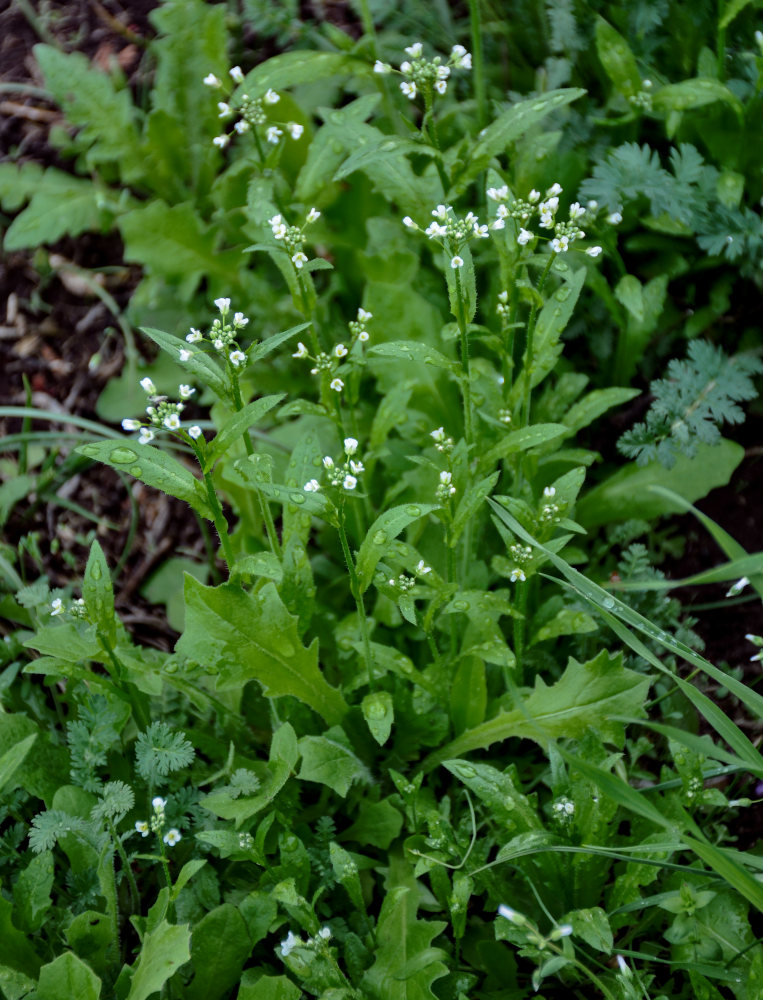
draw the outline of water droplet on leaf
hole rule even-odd
[[[137,460],[139,455],[131,449],[123,447],[116,447],[110,452],[109,457],[112,462],[119,464],[128,464]]]
[[[380,530],[375,532],[372,538],[372,542],[376,545],[383,545],[387,540],[387,534],[383,531]]]

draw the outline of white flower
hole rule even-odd
[[[242,328],[249,324],[249,320],[244,314],[240,312],[235,312],[233,320],[233,325],[237,328]]]
[[[298,342],[297,351],[292,354],[292,357],[297,358],[303,358],[308,356],[308,350],[305,344],[301,342]]]
[[[319,491],[320,487],[319,483],[316,479],[312,479],[304,485],[303,490],[307,492],[315,492]]]
[[[222,297],[214,300],[214,304],[223,315],[227,312],[230,307],[231,299]]]
[[[464,260],[458,255],[456,255],[450,260],[450,265],[453,270],[460,268],[464,265]]]
[[[246,354],[239,350],[235,350],[230,353],[229,358],[230,362],[236,367],[237,367],[241,364],[246,362]]]
[[[303,265],[308,262],[308,257],[303,252],[299,251],[292,256],[291,259],[296,269],[301,269],[305,266]]]
[[[152,799],[152,808],[157,812],[161,812],[165,808],[167,799],[157,796]]]
[[[221,81],[211,72],[203,79],[203,83],[208,86],[214,88],[221,88]]]
[[[586,214],[586,209],[581,206],[577,201],[570,206],[569,212],[569,216],[571,220],[578,219]]]
[[[281,136],[283,135],[283,131],[276,126],[270,126],[266,131],[266,139],[268,143],[277,144]]]
[[[558,926],[551,932],[550,939],[553,940],[558,940],[573,934],[573,927],[569,924],[563,924]]]
[[[556,491],[555,487],[551,486],[546,486],[543,491],[543,496],[548,498],[552,498],[556,495]]]
[[[350,460],[349,464],[351,470],[353,474],[357,475],[366,470],[362,462],[353,460]]]
[[[434,84],[434,88],[439,94],[444,95],[447,90],[447,82],[444,80],[437,80]]]
[[[423,53],[423,45],[421,42],[417,42],[409,46],[403,50],[412,58],[420,58]]]
[[[333,350],[333,354],[338,358],[345,357],[348,353],[348,349],[344,345],[340,343],[335,346]]]
[[[593,246],[586,249],[585,253],[589,256],[593,258],[597,257],[601,254],[602,250],[602,246]]]
[[[472,58],[470,53],[461,45],[453,45],[450,56],[454,64],[457,68],[470,69],[472,66]]]
[[[445,437],[444,427],[442,426],[429,433],[435,442],[440,442],[444,441]]]
[[[221,149],[223,149],[229,144],[230,138],[227,134],[222,134],[212,139],[214,145]]]
[[[239,134],[243,134],[248,131],[249,131],[250,127],[249,123],[242,118],[233,125],[235,131]]]
[[[176,828],[172,828],[164,835],[163,839],[164,843],[171,847],[176,845],[182,838],[180,832]]]
[[[563,236],[558,238],[554,238],[551,242],[551,246],[555,253],[562,253],[567,252],[569,245],[569,240],[567,236]]]
[[[225,344],[221,338],[218,338],[213,341],[213,345],[216,350],[220,351],[224,350]]]
[[[147,837],[149,833],[149,824],[145,821],[137,821],[135,824],[135,830],[140,833],[143,838]]]
[[[199,425],[194,425],[188,428],[188,433],[194,440],[199,438],[203,434],[202,429]]]
[[[383,62],[377,59],[374,64],[373,71],[378,74],[384,75],[390,73],[392,68],[389,64]]]
[[[321,212],[316,209],[316,208],[312,206],[306,217],[306,222],[309,223],[315,222],[321,216]]]
[[[279,102],[280,96],[271,88],[267,90],[264,96],[264,101],[268,104],[273,105]]]
[[[487,194],[488,198],[494,201],[505,201],[509,196],[509,191],[508,186],[505,184],[498,188],[493,187],[487,190]]]
[[[479,222],[475,222],[473,226],[473,234],[475,238],[488,238],[488,226],[484,224],[479,226]]]
[[[449,471],[441,471],[439,474],[439,480],[441,485],[450,485],[452,480],[452,473]]]
[[[180,428],[180,419],[177,413],[172,413],[166,417],[163,421],[163,426],[169,430],[176,430]]]
[[[400,88],[403,94],[412,100],[416,98],[417,92],[416,84],[414,82],[404,81],[400,83]]]
[[[273,235],[276,240],[281,240],[286,238],[287,232],[287,227],[285,223],[280,223],[272,227],[272,231]]]
[[[447,233],[447,227],[437,221],[433,221],[425,230],[425,234],[431,239],[438,237],[445,236]]]
[[[330,383],[330,388],[337,392],[341,392],[344,386],[344,384],[341,378],[335,377]]]
[[[506,219],[509,215],[509,210],[505,204],[499,204],[496,213],[497,218],[502,219]]]
[[[227,102],[218,102],[218,109],[220,118],[224,118],[228,117],[232,114],[232,110],[230,106]]]
[[[358,446],[358,442],[355,438],[351,437],[344,438],[344,449],[345,453],[348,457],[353,455],[356,453]]]
[[[282,956],[287,957],[294,948],[303,944],[301,938],[295,936],[293,932],[289,931],[288,935],[281,943],[280,947]]]
[[[322,927],[316,936],[324,940],[328,940],[332,937],[332,932],[328,926]]]
[[[750,581],[746,576],[743,576],[733,584],[731,586],[726,593],[725,597],[733,597],[740,593],[743,589],[749,585]]]
[[[294,122],[289,122],[286,126],[289,132],[292,139],[297,140],[301,137],[304,131],[304,125]]]
[[[540,203],[539,210],[542,214],[547,212],[554,213],[557,211],[559,203],[558,197],[554,196],[555,197],[550,197],[546,200]]]
[[[228,71],[231,77],[235,83],[242,83],[244,80],[244,75],[242,70],[240,66],[234,66]]]
[[[282,222],[282,216],[279,214],[272,216],[268,221],[268,225],[270,225],[273,230],[281,226]]]
[[[530,231],[520,227],[520,231],[517,237],[517,244],[524,246],[534,238],[534,234]]]
[[[562,193],[563,189],[559,183],[554,183],[546,192],[547,196],[555,197]]]
[[[607,216],[607,222],[613,225],[617,225],[622,222],[623,217],[619,211],[617,211],[612,213]]]
[[[343,481],[343,485],[345,489],[350,490],[354,490],[357,484],[357,480],[355,476],[347,474]]]
[[[528,201],[533,204],[537,202],[540,198],[540,192],[535,189],[532,189],[528,196]]]
[[[431,572],[431,567],[425,564],[424,560],[420,559],[415,568],[415,572],[420,575],[426,575]]]
[[[554,222],[553,215],[549,212],[542,212],[540,216],[539,226],[542,228],[553,228]]]
[[[191,328],[190,333],[186,335],[185,342],[192,343],[199,342],[203,340],[203,336],[201,332],[195,328]]]
[[[147,444],[153,440],[155,436],[155,433],[153,429],[145,427],[142,427],[139,436],[138,440],[140,444]]]
[[[367,331],[361,330],[358,335],[358,341],[365,342],[369,340],[369,335]]]
[[[500,217],[494,220],[490,225],[490,230],[501,230],[505,228],[505,222],[504,218]]]
[[[595,212],[598,208],[598,202],[595,200],[590,200],[585,207],[588,212]]]
[[[130,418],[124,418],[121,425],[124,430],[129,432],[139,430],[141,426],[140,421]]]
[[[515,582],[519,581],[523,582],[527,579],[524,573],[521,569],[515,568],[510,572],[509,578],[511,582]]]
[[[405,61],[400,64],[400,71],[405,74],[410,74],[412,70],[412,66],[410,62]]]
[[[62,614],[64,610],[63,602],[61,598],[55,598],[51,603],[51,616],[56,616]]]
[[[500,904],[498,908],[498,914],[516,925],[520,926],[526,923],[526,918],[521,914],[512,908],[505,904]]]
[[[156,388],[153,382],[150,377],[145,377],[140,380],[140,385],[143,390],[147,393],[151,395],[156,395]]]
[[[373,318],[373,314],[370,312],[362,308],[359,308],[357,314],[357,318],[359,322],[367,322]]]
[[[178,388],[178,392],[181,399],[185,400],[190,399],[196,390],[188,385],[184,384],[180,384]]]
[[[330,456],[325,456],[322,461],[324,468],[329,469],[334,468],[334,459]]]
[[[619,970],[622,975],[626,977],[631,977],[632,973],[625,960],[622,955],[617,955],[616,957]]]
[[[450,67],[446,65],[439,65],[436,70],[436,76],[438,80],[447,80],[451,73]]]

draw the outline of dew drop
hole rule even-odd
[[[312,461],[312,465],[316,467],[320,467],[322,464],[322,458],[319,456],[315,456]]]
[[[421,508],[415,505],[410,505],[405,508],[407,514],[413,517],[417,517],[421,515]]]
[[[290,499],[296,504],[300,505],[305,503],[305,497],[303,493],[294,492],[290,494]]]
[[[375,532],[372,538],[372,542],[376,545],[383,545],[387,540],[387,534],[383,531],[380,530]]]
[[[555,298],[559,301],[565,301],[569,297],[570,291],[569,287],[563,286],[557,290],[555,294]]]
[[[409,661],[405,660],[399,660],[398,663],[399,668],[403,673],[408,674],[413,673],[413,666]]]
[[[464,777],[476,777],[476,770],[471,765],[467,764],[461,764],[458,769],[459,774]]]
[[[142,475],[142,468],[139,466],[132,466],[129,470],[130,474],[137,478]]]
[[[164,669],[166,673],[176,673],[178,668],[176,663],[171,662],[167,663]]]
[[[453,609],[460,611],[464,611],[468,610],[469,606],[469,602],[462,600],[457,600],[453,602]]]
[[[95,445],[91,444],[87,444],[80,447],[80,451],[84,454],[90,456],[98,456],[98,449]]]
[[[111,461],[118,464],[128,464],[137,460],[139,455],[133,450],[123,447],[116,447],[110,452],[109,456]]]
[[[93,579],[98,580],[101,578],[102,574],[101,566],[98,562],[94,562],[91,568],[90,573]]]
[[[608,609],[614,608],[615,602],[612,597],[605,597],[602,601],[602,606]]]
[[[383,719],[386,713],[384,705],[378,701],[371,702],[365,706],[365,715],[370,718],[375,719]]]

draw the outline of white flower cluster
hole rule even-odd
[[[653,85],[651,79],[643,79],[641,83],[641,89],[628,97],[628,102],[635,108],[643,112],[651,112],[653,107],[653,100],[651,90]]]
[[[745,639],[755,645],[759,651],[750,657],[750,661],[755,662],[759,662],[763,661],[763,637],[759,635],[749,633],[745,635]]]
[[[547,936],[542,935],[536,926],[525,916],[506,904],[500,904],[497,911],[499,916],[507,920],[517,927],[525,929],[527,936],[528,942],[540,950],[544,950],[548,945],[572,934],[574,929],[568,924],[557,925]]]
[[[332,932],[328,926],[323,926],[317,933],[314,938],[308,937],[306,941],[299,936],[294,934],[290,929],[286,938],[281,942],[280,947],[281,957],[286,958],[296,947],[309,948],[313,948],[327,943],[332,938]]]
[[[203,344],[211,346],[214,350],[227,359],[234,369],[246,364],[247,354],[240,348],[237,338],[248,324],[250,320],[240,312],[235,312],[231,315],[231,299],[222,297],[215,300],[215,305],[220,313],[220,317],[214,320],[210,329],[206,335],[199,330],[192,327],[185,339],[188,344]],[[193,355],[194,351],[187,348],[179,348],[179,360],[186,363]],[[201,433],[201,429],[195,427],[188,430],[192,437],[197,438]],[[190,398],[181,392],[181,399]],[[181,386],[181,391],[189,388]]]
[[[437,500],[442,503],[447,502],[456,492],[456,488],[452,483],[452,472],[445,470],[439,473],[439,483],[436,489],[435,494]]]
[[[152,798],[152,814],[149,821],[136,821],[135,830],[145,838],[152,832],[162,837],[163,842],[169,847],[173,847],[183,838],[178,829],[172,828],[164,832],[165,822],[165,809],[167,800],[159,796]]]
[[[287,225],[279,213],[268,220],[274,238],[282,245],[289,255],[295,269],[301,270],[308,261],[308,256],[304,253],[305,227],[320,218],[321,213],[313,207],[308,212],[304,223],[301,227]]]
[[[139,431],[139,444],[149,444],[155,437],[157,432],[164,430],[174,432],[182,430],[180,415],[185,405],[184,401],[189,400],[196,390],[184,383],[178,386],[179,402],[171,402],[165,397],[157,395],[156,387],[150,377],[144,377],[140,382],[141,387],[149,396],[149,403],[146,408],[147,421],[125,417],[122,421],[122,429],[128,432]],[[187,429],[187,433],[194,439],[201,434],[201,428],[194,426]]]
[[[564,823],[570,823],[576,811],[575,803],[565,795],[552,802],[552,813],[557,820]]]
[[[526,582],[526,575],[522,567],[527,565],[531,561],[533,553],[531,547],[518,544],[513,544],[508,547],[508,551],[510,556],[516,565],[510,572],[509,576],[510,582]]]
[[[85,603],[83,598],[79,598],[72,601],[68,608],[64,604],[62,598],[56,598],[51,602],[50,609],[50,613],[51,617],[59,616],[68,614],[74,618],[84,619],[86,615],[86,610]]]
[[[539,519],[542,523],[557,523],[560,521],[561,505],[553,501],[556,495],[556,489],[552,486],[546,486],[543,491],[543,499],[540,510]]]
[[[299,140],[304,132],[304,125],[293,121],[268,124],[269,119],[265,107],[277,104],[280,100],[280,95],[271,88],[261,97],[254,98],[245,93],[233,99],[229,90],[218,77],[211,73],[203,79],[204,84],[215,90],[223,91],[227,99],[218,101],[218,117],[223,121],[231,121],[234,117],[233,131],[240,135],[258,127],[267,126],[265,130],[265,138],[268,143],[277,145],[286,132],[293,140]],[[221,149],[226,148],[231,139],[231,133],[223,132],[212,140],[214,145]],[[241,84],[244,80],[244,73],[238,65],[228,71],[234,84]]]
[[[435,240],[441,244],[450,258],[450,265],[454,270],[463,267],[464,261],[459,252],[472,240],[487,238],[490,230],[499,230],[505,227],[504,218],[496,218],[490,225],[480,224],[478,216],[471,212],[462,218],[457,218],[451,205],[439,204],[431,213],[435,220],[423,229],[409,216],[403,217],[403,224],[408,228],[426,234],[430,240]]]
[[[384,75],[394,72],[404,77],[400,84],[400,89],[405,96],[412,100],[421,92],[430,101],[434,92],[443,96],[447,92],[448,80],[453,70],[468,70],[472,68],[471,54],[461,45],[453,45],[448,60],[444,62],[442,56],[435,56],[431,61],[423,57],[423,43],[417,42],[405,48],[405,53],[410,58],[401,62],[399,70],[395,70],[390,64],[377,60],[374,65],[374,72]]]
[[[341,342],[335,345],[330,354],[321,351],[314,357],[303,342],[298,342],[297,349],[291,356],[298,359],[308,359],[314,363],[310,371],[314,375],[324,373],[330,376],[329,387],[336,392],[341,392],[344,387],[344,380],[340,377],[339,372],[345,358],[349,356],[356,344],[365,344],[369,339],[369,334],[366,328],[367,323],[373,318],[373,313],[359,307],[356,320],[350,321],[348,328],[350,332],[350,337],[347,345]]]
[[[335,462],[331,456],[325,456],[321,461],[330,485],[349,491],[354,491],[358,483],[358,477],[365,469],[362,461],[354,458],[358,448],[358,442],[355,438],[349,437],[344,439],[344,460]],[[321,488],[321,484],[317,479],[313,478],[306,483],[303,488],[305,492],[318,492]]]
[[[554,234],[549,243],[554,253],[566,253],[574,242],[584,238],[586,234],[581,227],[581,222],[594,219],[599,205],[592,200],[584,207],[577,201],[569,207],[568,220],[558,221],[559,195],[564,191],[560,184],[554,182],[542,198],[540,191],[533,189],[526,198],[509,201],[509,190],[507,185],[487,189],[488,199],[498,203],[495,222],[491,224],[491,228],[498,228],[497,223],[504,223],[507,218],[515,219],[519,228],[516,240],[518,245],[525,246],[541,235],[524,226],[537,215],[539,229],[553,230]],[[594,258],[601,254],[602,246],[591,246],[584,251],[587,255]],[[611,215],[607,221],[613,221]]]
[[[433,440],[435,449],[439,452],[446,455],[451,453],[454,446],[454,442],[453,438],[446,435],[442,426],[429,433]]]

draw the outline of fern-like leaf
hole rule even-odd
[[[151,724],[145,732],[139,735],[136,744],[136,763],[138,772],[148,783],[153,783],[173,772],[189,765],[194,759],[194,749],[182,732],[173,732],[169,725],[163,722],[156,722]]]
[[[35,816],[32,821],[32,827],[29,833],[29,847],[36,853],[52,849],[60,837],[73,833],[81,835],[91,841],[93,832],[91,825],[86,821],[59,810],[47,810]]]
[[[100,800],[93,808],[91,812],[91,818],[98,823],[109,819],[116,822],[122,818],[134,807],[135,799],[133,791],[128,785],[121,781],[114,781],[108,783],[103,787]]]

